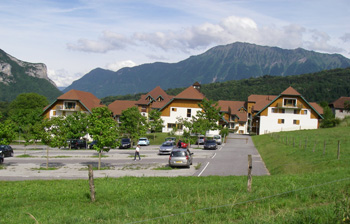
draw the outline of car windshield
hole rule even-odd
[[[214,139],[220,139],[220,136],[214,136]]]
[[[207,140],[206,143],[216,143],[216,141],[214,140]]]
[[[129,143],[131,141],[128,139],[122,139],[122,142],[125,143]]]
[[[171,142],[165,142],[161,145],[164,146],[173,146],[173,143]]]
[[[186,156],[186,152],[182,151],[175,151],[171,153],[171,156],[174,157],[182,157]]]
[[[144,138],[140,138],[139,141],[146,141],[148,139]]]
[[[5,145],[1,145],[0,148],[1,149],[5,149]]]

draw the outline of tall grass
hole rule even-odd
[[[314,153],[311,145],[304,148],[299,148],[281,141],[284,137],[288,136],[304,140],[305,136],[320,141],[326,139],[330,141],[332,136],[343,141],[348,140],[350,128],[336,128],[330,129],[279,133],[280,137],[271,135],[255,136],[253,139],[272,175],[268,176],[253,176],[252,193],[247,193],[247,176],[234,176],[222,177],[218,176],[202,177],[138,177],[104,178],[95,180],[96,203],[90,202],[88,180],[67,180],[0,182],[1,190],[0,208],[1,212],[0,223],[36,223],[28,214],[32,215],[41,223],[345,223],[350,221],[350,205],[349,201],[350,189],[349,149],[348,144],[342,143],[341,156],[339,160],[331,147],[327,149],[324,156],[321,145]]]

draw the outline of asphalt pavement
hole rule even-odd
[[[190,169],[186,168],[167,169],[169,155],[158,155],[158,146],[147,146],[141,148],[141,161],[133,161],[134,150],[128,150],[112,149],[108,153],[104,153],[101,162],[102,170],[94,170],[94,178],[133,176],[141,177],[160,176],[174,177],[179,176],[208,176],[213,175],[228,176],[235,175],[233,176],[247,175],[248,169],[248,155],[252,155],[253,161],[252,175],[270,175],[264,164],[250,137],[243,135],[230,135],[225,144],[219,146],[217,150],[203,150],[203,146],[192,145],[190,149],[194,154],[193,163]],[[33,146],[13,145],[15,157],[6,157],[0,173],[0,181],[5,180],[16,181],[20,180],[55,179],[88,179],[88,172],[87,168],[90,164],[97,168],[98,160],[98,153],[94,150],[69,150],[65,149],[49,148],[49,155],[48,165],[53,170],[46,170],[47,158],[47,146]],[[29,155],[29,157],[23,157],[24,154]]]

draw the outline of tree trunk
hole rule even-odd
[[[94,185],[93,172],[92,165],[88,165],[89,171],[89,177],[90,193],[91,201],[94,202],[95,202],[95,189]]]
[[[100,150],[99,153],[99,157],[98,166],[98,170],[100,170],[101,166],[101,158],[102,150]]]

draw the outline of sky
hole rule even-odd
[[[20,60],[33,63],[44,63],[47,67],[49,77],[60,87],[68,86],[92,70],[98,67],[115,71],[123,67],[130,67],[147,63],[160,62],[175,63],[186,59],[191,56],[200,54],[215,46],[239,42],[244,42],[267,46],[275,46],[286,49],[302,48],[323,53],[338,54],[350,58],[350,0],[175,0],[31,0],[0,0],[0,49]]]

